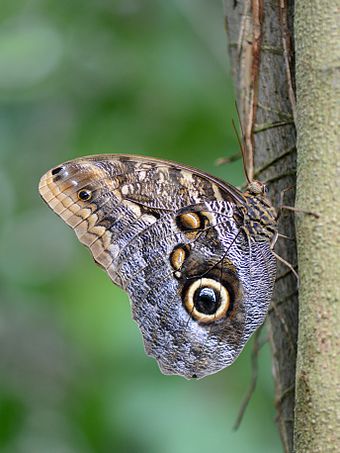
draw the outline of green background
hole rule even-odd
[[[154,360],[145,355],[137,325],[131,320],[128,299],[93,262],[88,251],[78,243],[74,233],[44,205],[37,192],[38,179],[49,168],[77,156],[100,153],[141,153],[187,163],[219,176],[236,185],[243,183],[241,162],[221,167],[214,166],[215,160],[239,150],[230,122],[235,113],[221,2],[196,0],[81,0],[2,0],[0,16],[0,299],[0,451],[13,453],[130,452],[198,453],[207,451],[230,452],[281,452],[275,421],[274,396],[269,347],[265,345],[260,355],[258,385],[239,432],[232,432],[232,426],[250,381],[250,344],[230,368],[200,381],[187,381],[179,377],[162,376]]]

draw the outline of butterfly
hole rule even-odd
[[[132,315],[142,334],[146,353],[156,359],[162,372],[192,378],[201,378],[227,367],[237,358],[250,336],[264,321],[272,295],[276,270],[276,259],[271,249],[277,237],[277,215],[267,195],[265,185],[257,181],[251,181],[244,192],[223,181],[197,169],[170,161],[140,156],[115,154],[88,156],[66,162],[48,171],[40,180],[39,191],[43,199],[75,232],[79,240],[89,248],[96,263],[104,268],[113,282],[127,292],[131,301]]]

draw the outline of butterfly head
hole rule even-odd
[[[263,183],[257,180],[252,180],[247,186],[246,193],[250,193],[249,194],[254,196],[261,195],[266,195],[268,194],[268,190],[266,185]]]

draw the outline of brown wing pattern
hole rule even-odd
[[[163,373],[199,378],[217,371],[233,362],[251,334],[263,321],[271,296],[275,274],[275,262],[268,241],[253,241],[244,227],[244,215],[247,204],[246,198],[235,188],[197,170],[171,162],[135,156],[115,155],[100,155],[73,160],[51,170],[42,177],[39,187],[40,194],[50,207],[69,225],[74,229],[80,241],[90,249],[96,262],[106,270],[113,281],[128,292],[132,305],[132,313],[142,333],[146,352],[157,360]]]

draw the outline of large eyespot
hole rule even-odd
[[[204,323],[210,323],[218,320],[226,316],[231,303],[230,295],[227,289],[219,282],[210,278],[201,278],[192,283],[187,289],[184,295],[184,304],[186,309],[191,316],[198,321]]]
[[[86,189],[83,189],[78,192],[78,198],[83,201],[89,201],[92,197],[92,193],[91,191]]]

